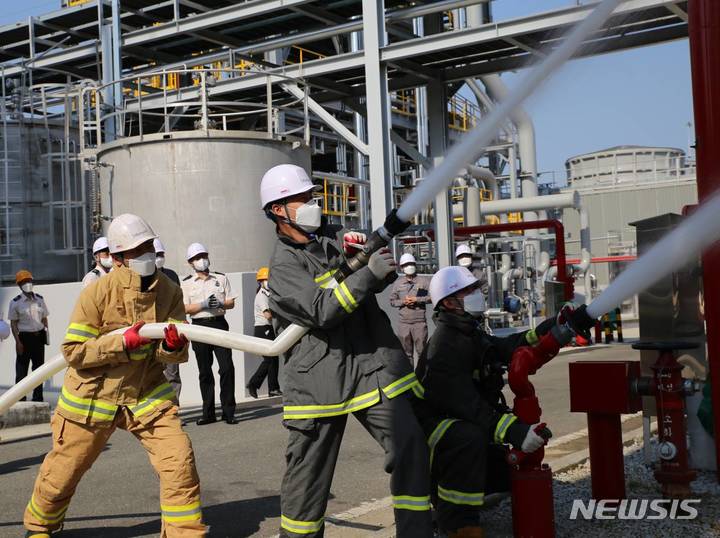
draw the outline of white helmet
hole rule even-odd
[[[103,250],[109,249],[108,239],[104,235],[95,240],[93,244],[92,251],[93,255]]]
[[[156,253],[160,253],[160,252],[164,253],[165,251],[164,245],[162,243],[158,238],[156,238],[153,243],[154,249]]]
[[[455,251],[455,257],[457,258],[463,255],[468,255],[472,256],[473,253],[469,245],[463,243],[463,244],[458,245]]]
[[[401,267],[406,264],[411,264],[409,263],[415,264],[416,260],[414,256],[410,253],[405,253],[401,256],[399,264]]]
[[[186,258],[188,261],[194,257],[199,254],[208,254],[208,251],[205,246],[199,243],[192,243],[187,250]]]
[[[10,335],[11,333],[11,329],[8,323],[3,320],[0,320],[0,341],[3,340],[7,339]]]
[[[440,269],[432,278],[429,285],[429,291],[433,307],[436,308],[441,300],[461,290],[478,282],[477,278],[466,268],[457,266],[451,266]]]
[[[307,173],[302,167],[291,164],[282,164],[273,167],[266,172],[262,178],[260,187],[262,208],[265,209],[269,203],[284,199],[292,196],[321,188],[320,186],[314,185]]]
[[[148,223],[140,217],[132,214],[126,213],[118,216],[113,219],[108,229],[107,235],[110,252],[114,254],[130,250],[137,247],[149,240],[155,239],[157,236]]]

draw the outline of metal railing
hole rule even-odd
[[[132,136],[142,137],[151,132],[168,132],[176,130],[176,126],[183,130],[231,129],[237,124],[264,123],[266,134],[276,137],[296,136],[309,145],[310,129],[308,109],[308,88],[304,81],[279,75],[269,75],[259,71],[213,67],[209,68],[173,69],[128,76],[106,84],[87,82],[80,89],[81,101],[79,116],[83,151],[116,139]],[[266,85],[264,99],[260,102],[245,100],[222,101],[212,99],[212,88],[226,80],[243,76],[265,77]],[[284,90],[283,85],[290,83],[300,86],[305,94],[298,99]],[[148,105],[143,102],[143,96],[162,93],[163,99],[160,104]],[[183,89],[200,89],[200,97],[186,100],[182,98]],[[122,97],[120,107],[114,107],[114,95],[119,91]],[[291,129],[285,125],[295,125]]]

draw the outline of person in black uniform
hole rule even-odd
[[[258,289],[254,301],[254,336],[274,340],[276,335],[272,323],[272,315],[269,305],[268,277],[269,273],[268,267],[261,267],[256,274],[256,279],[258,283]],[[248,383],[246,387],[253,398],[259,397],[257,392],[267,375],[268,382],[268,396],[282,396],[278,379],[279,363],[280,357],[265,356]]]
[[[156,238],[153,242],[156,257],[155,264],[158,270],[165,274],[176,285],[180,286],[180,281],[176,272],[169,268],[165,267],[165,249],[160,239]],[[164,375],[175,391],[178,405],[182,386],[180,374],[180,367],[179,363],[168,363],[165,368]]]
[[[44,364],[44,349],[47,342],[48,310],[42,296],[33,292],[33,275],[28,271],[23,269],[16,273],[16,283],[23,292],[10,302],[8,316],[11,323],[11,330],[16,342],[16,383],[26,377],[30,363],[33,371]],[[43,402],[43,387],[40,383],[33,391],[32,401]]]
[[[504,338],[487,335],[480,321],[486,306],[480,282],[466,267],[445,267],[433,276],[429,289],[435,311],[434,318],[436,329],[428,344],[427,352],[418,365],[417,373],[424,390],[423,399],[416,400],[414,407],[430,446],[431,476],[436,487],[435,502],[440,530],[452,538],[481,538],[480,509],[488,493],[510,491],[509,467],[505,461],[505,443],[530,454],[545,444],[549,431],[541,431],[540,425],[523,424],[508,408],[502,394],[503,374],[516,348],[533,344],[555,326],[555,319],[546,320],[534,330],[517,333]]]
[[[195,274],[184,278],[181,284],[183,292],[186,312],[191,318],[193,324],[229,331],[229,326],[225,317],[225,311],[234,308],[235,300],[231,296],[230,282],[223,273],[209,271],[210,264],[207,250],[201,243],[193,243],[187,249],[187,259]],[[224,347],[197,342],[193,342],[192,346],[198,363],[200,388],[203,401],[203,417],[197,421],[198,426],[216,422],[215,407],[215,381],[212,367],[214,354],[218,361],[220,381],[220,396],[222,411],[222,419],[229,424],[238,423],[234,417],[236,404],[235,395],[235,374],[231,350]]]

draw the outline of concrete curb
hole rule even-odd
[[[21,402],[14,403],[7,412],[0,416],[0,429],[6,429],[16,427],[39,424],[45,424],[50,422],[50,414],[51,416],[50,404],[46,402]]]

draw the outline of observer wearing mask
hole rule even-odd
[[[390,302],[391,306],[399,309],[398,337],[408,359],[413,366],[417,364],[415,354],[419,360],[427,344],[428,332],[426,317],[426,308],[430,300],[428,291],[429,281],[426,277],[417,275],[416,260],[412,254],[406,253],[400,257],[400,266],[402,274],[393,285],[390,296]]]

